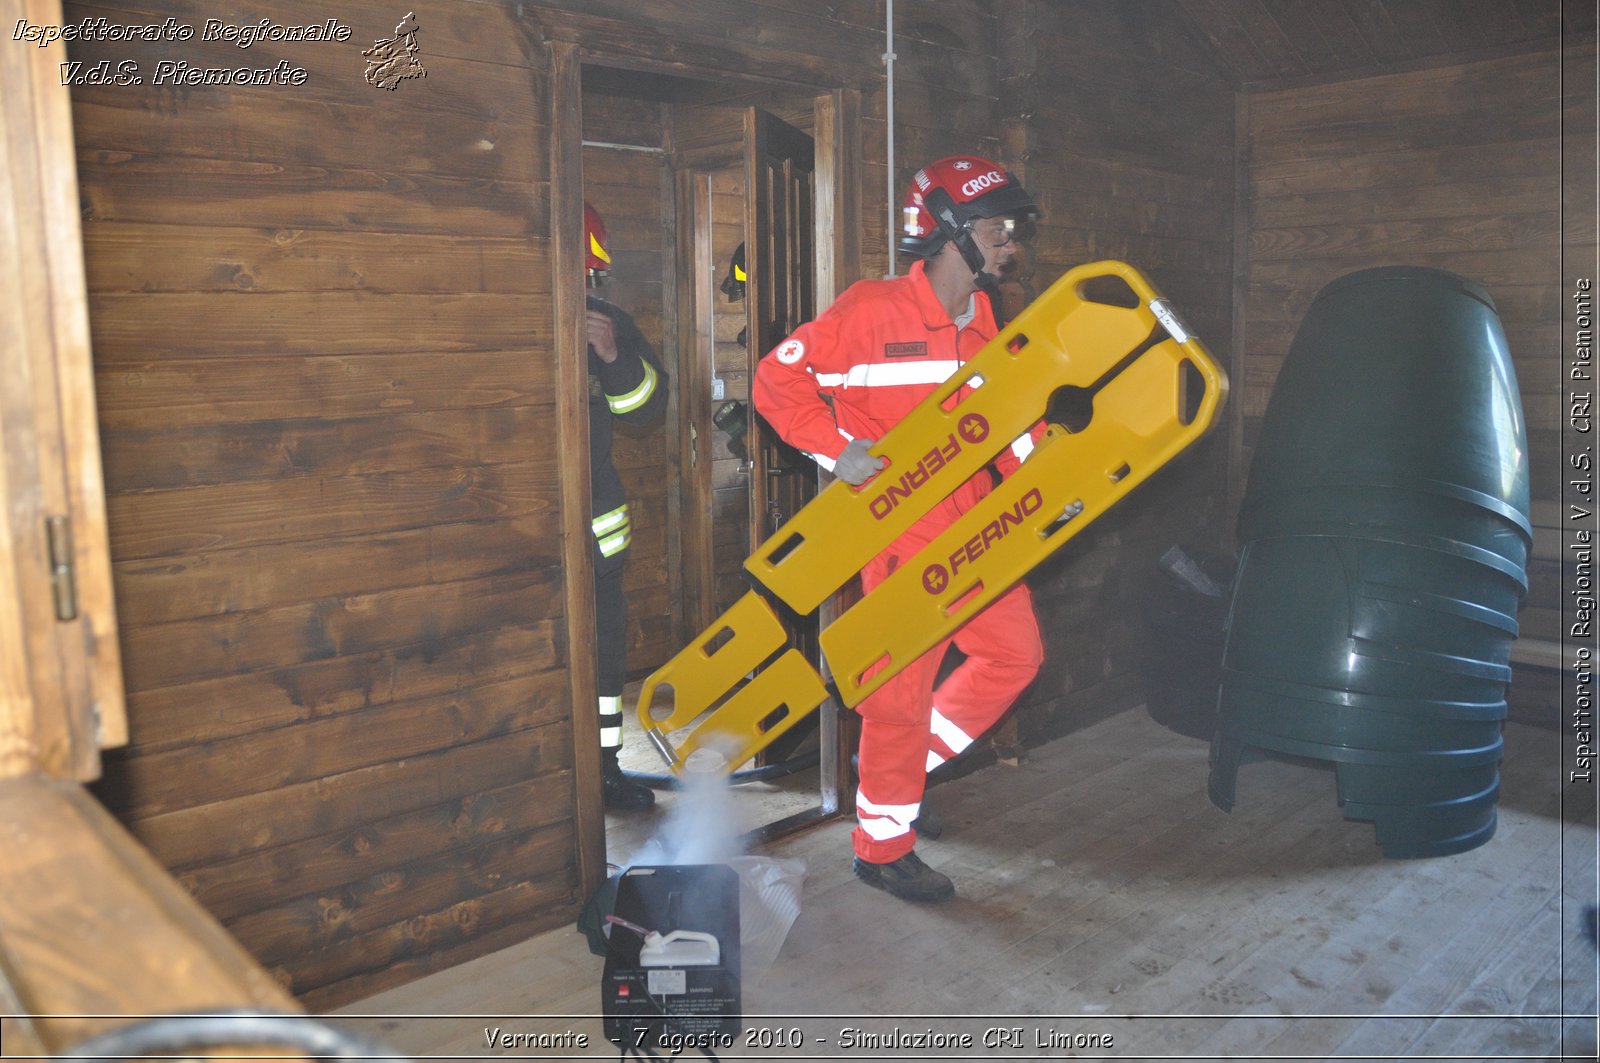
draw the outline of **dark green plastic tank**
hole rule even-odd
[[[1231,809],[1240,757],[1250,747],[1334,762],[1345,817],[1374,821],[1378,843],[1388,857],[1437,857],[1484,844],[1494,834],[1510,655],[1531,541],[1526,430],[1509,350],[1491,298],[1481,287],[1454,274],[1418,267],[1386,267],[1349,274],[1319,291],[1297,331],[1266,412],[1237,529],[1242,547],[1229,614],[1209,787],[1213,803]]]

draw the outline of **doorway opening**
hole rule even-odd
[[[606,860],[622,865],[665,823],[683,794],[644,735],[636,711],[640,683],[747,591],[743,559],[816,492],[817,466],[776,439],[750,405],[750,382],[756,359],[829,299],[855,270],[853,242],[842,244],[817,222],[817,190],[841,187],[840,93],[617,68],[586,56],[581,68],[582,195],[605,219],[614,263],[605,298],[627,310],[657,349],[671,384],[665,423],[643,429],[618,426],[612,452],[633,512],[634,539],[626,569],[629,684],[624,696],[623,769],[656,785],[657,807],[646,813],[606,813]],[[738,831],[769,837],[819,822],[839,812],[843,763],[836,709],[829,703],[733,779]],[[785,618],[794,644],[820,667],[819,616]],[[829,203],[824,214],[832,226],[840,205]]]

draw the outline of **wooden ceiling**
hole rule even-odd
[[[1259,90],[1362,77],[1555,45],[1563,38],[1595,38],[1596,5],[1581,0],[1171,0],[1194,34],[1212,50],[1219,69],[1236,88]]]
[[[1149,0],[1125,8],[1129,21],[1147,20],[1161,4],[1209,49],[1218,71],[1238,90],[1266,90],[1358,78],[1558,46],[1562,41],[1595,40],[1597,4],[1592,0]],[[584,91],[676,102],[714,102],[727,94],[726,85],[641,71],[584,65]],[[902,32],[938,33],[938,24],[922,22]]]

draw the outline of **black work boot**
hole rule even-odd
[[[635,780],[628,778],[618,764],[615,751],[602,751],[603,805],[607,811],[642,811],[652,808],[655,803],[654,793],[650,788]]]
[[[627,777],[619,771],[615,774],[607,773],[603,779],[603,800],[604,808],[609,811],[642,811],[652,808],[655,803],[654,795],[650,788]]]
[[[947,876],[929,867],[912,851],[894,861],[883,864],[870,863],[857,856],[853,862],[853,873],[867,884],[886,891],[898,898],[914,902],[937,902],[951,899],[955,893],[954,885]]]

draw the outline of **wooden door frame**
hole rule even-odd
[[[815,100],[813,224],[816,274],[813,283],[814,310],[819,314],[861,276],[861,197],[863,166],[860,150],[861,94],[854,90],[836,90]],[[846,727],[856,726],[829,700],[820,708],[819,735],[822,750],[833,752],[833,757],[823,756],[818,767],[822,817],[831,817],[854,807],[854,795],[845,791],[850,775]],[[819,625],[825,629],[839,612],[837,596],[832,596],[820,606]],[[824,679],[830,677],[824,660]]]
[[[582,290],[570,282],[582,260],[582,67],[585,62],[603,63],[608,56],[569,39],[547,39],[544,44],[550,73],[550,257],[554,331],[557,449],[561,486],[566,645],[573,647],[591,646],[594,636],[586,390],[582,378],[585,343]],[[814,298],[819,311],[860,275],[859,225],[861,216],[860,91],[796,81],[782,83],[795,92],[812,94],[816,119],[818,204],[812,213],[815,230]],[[580,707],[596,703],[595,667],[589,654],[569,652],[569,697],[574,707],[572,733],[580,890],[587,896],[605,879],[604,815],[600,800],[597,721]],[[711,408],[708,388],[681,391],[682,430],[693,424],[709,450]],[[659,73],[711,81],[726,80],[731,74],[708,60],[703,66],[684,63],[662,64]],[[842,764],[823,764],[824,812],[831,815],[840,805],[837,794]],[[846,757],[836,742],[837,762]],[[824,728],[832,714],[824,707]]]
[[[584,252],[582,243],[583,211],[581,52],[575,43],[553,40],[547,44],[550,85],[550,253],[554,351],[555,423],[561,514],[565,641],[567,645],[577,857],[581,896],[588,897],[606,878],[604,814],[601,798],[598,719],[596,712],[598,684],[594,656],[586,650],[595,640],[588,403],[584,290],[571,279],[582,275]]]

